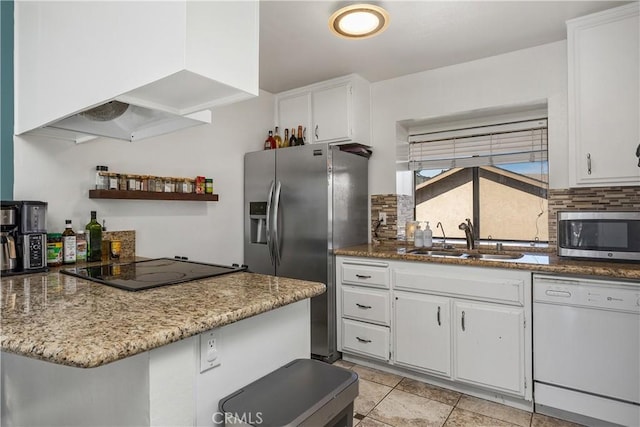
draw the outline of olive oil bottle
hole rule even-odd
[[[85,228],[87,237],[87,261],[101,261],[102,255],[102,227],[97,221],[97,215],[96,211],[91,211],[91,221],[87,224]]]

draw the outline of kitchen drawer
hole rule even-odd
[[[439,295],[459,297],[511,305],[524,306],[525,300],[525,286],[530,286],[531,273],[509,270],[485,269],[456,266],[422,265],[399,263],[393,271],[394,289],[401,290],[422,292]]]
[[[383,325],[390,325],[390,297],[388,291],[381,291],[348,286],[342,286],[342,315],[353,319],[382,324]]]
[[[342,319],[342,329],[343,351],[357,353],[385,361],[389,361],[390,343],[390,331],[388,327],[380,326],[346,319]]]
[[[354,285],[360,285],[389,289],[389,269],[387,265],[382,263],[377,265],[360,263],[352,263],[346,261],[342,263],[342,283],[346,283]]]

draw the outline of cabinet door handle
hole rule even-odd
[[[316,123],[315,130],[315,137],[317,141],[319,138],[318,131],[319,127]]]
[[[587,153],[587,171],[590,176],[592,172],[591,161],[591,157],[590,153]]]
[[[356,274],[356,277],[360,279],[369,279],[372,277],[369,275],[364,275]]]
[[[440,319],[441,308],[442,307],[438,306],[437,311],[437,322],[440,327],[441,325],[441,317]]]
[[[356,302],[356,306],[363,309],[371,309],[372,307],[373,306],[364,305],[357,303]]]
[[[465,331],[465,311],[462,311],[461,319],[461,323],[462,331]]]
[[[358,337],[355,338],[360,342],[365,343],[371,343],[371,340],[365,339]]]

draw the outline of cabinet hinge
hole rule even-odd
[[[527,329],[526,328],[526,319],[524,319],[523,324],[523,328]]]
[[[526,391],[527,387],[527,380],[525,376],[524,383],[524,388]]]
[[[352,96],[353,92],[353,87],[351,86],[349,86],[349,92]]]

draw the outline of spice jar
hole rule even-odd
[[[164,192],[170,192],[168,193],[175,192],[175,182],[173,178],[169,177],[165,177],[164,180]]]
[[[62,233],[51,233],[47,235],[47,265],[51,267],[58,266],[62,265],[63,259],[63,250]]]
[[[127,191],[136,191],[136,186],[137,176],[132,174],[128,174],[130,175],[127,175]]]
[[[209,178],[208,177],[205,181],[205,193],[208,194],[213,194],[213,179]]]
[[[128,175],[126,174],[119,174],[118,179],[118,190],[122,191],[126,191],[127,189],[127,183]]]
[[[175,192],[178,193],[184,193],[184,178],[174,178],[175,182]]]
[[[107,166],[96,166],[96,183],[95,190],[105,190],[109,188],[109,175]]]
[[[141,175],[140,178],[140,191],[149,191],[149,179],[150,179],[149,175]]]
[[[194,193],[195,191],[195,179],[191,178],[189,178],[186,180],[187,184],[187,193]]]
[[[108,183],[109,181],[108,188],[110,190],[118,190],[118,174],[116,173],[108,173]]]
[[[198,194],[204,194],[205,192],[205,177],[201,176],[197,176],[195,180],[195,193]]]
[[[156,176],[155,179],[155,191],[158,192],[164,192],[164,180],[162,177]]]

